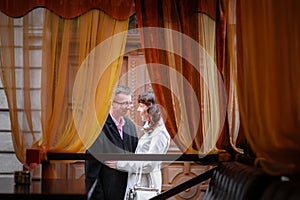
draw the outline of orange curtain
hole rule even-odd
[[[64,19],[47,9],[39,8],[30,12],[22,18],[11,18],[1,12],[1,30],[0,34],[1,48],[1,69],[0,74],[7,98],[11,120],[13,143],[17,157],[23,164],[25,160],[25,153],[27,148],[38,147],[46,151],[69,152],[82,152],[93,143],[99,133],[108,113],[111,94],[118,81],[121,70],[123,54],[125,48],[128,25],[128,20],[117,20],[99,10],[92,10],[74,19]]]
[[[179,1],[175,0],[155,1],[136,1],[136,12],[141,33],[146,60],[153,88],[157,96],[159,102],[164,108],[167,114],[166,125],[173,139],[182,151],[186,153],[207,153],[217,149],[216,143],[222,131],[227,128],[226,123],[226,104],[222,73],[225,62],[225,49],[226,21],[223,11],[223,7],[220,1]],[[228,139],[229,135],[224,134],[224,138]]]
[[[241,121],[243,125],[243,130],[257,158],[257,164],[262,166],[265,171],[272,174],[284,175],[299,172],[300,166],[300,135],[299,131],[300,127],[300,78],[300,48],[299,41],[300,33],[299,14],[300,2],[296,0],[288,0],[286,1],[274,0],[255,1],[237,0],[237,41],[238,49],[237,53],[238,63],[238,92]]]

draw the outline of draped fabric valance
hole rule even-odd
[[[77,17],[93,9],[98,9],[103,11],[107,14],[115,19],[120,20],[125,20],[129,18],[134,12],[134,0],[111,0],[107,1],[99,0],[0,0],[0,11],[11,17],[21,17],[25,15],[30,11],[38,7],[42,7],[46,8],[50,10],[59,16],[66,18],[72,18]]]
[[[87,12],[92,9],[98,9],[103,11],[107,14],[118,20],[124,20],[128,18],[135,13],[135,9],[134,0],[110,0],[108,1],[98,0],[39,0],[0,0],[0,11],[11,17],[21,17],[25,15],[30,11],[38,7],[42,7],[46,8],[50,10],[56,14],[64,18],[73,18],[83,14]],[[206,0],[198,2],[196,10],[199,12],[207,14],[211,18],[215,19],[216,15],[216,1]]]

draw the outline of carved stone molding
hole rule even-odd
[[[207,170],[210,167],[196,164],[188,162],[176,162],[172,163],[165,163],[162,170],[163,174],[163,185],[162,190],[167,190],[175,186],[185,182],[193,178]],[[186,190],[171,198],[169,199],[172,200],[182,200],[186,199],[193,200],[200,199],[204,196],[205,192],[208,182],[203,182]]]

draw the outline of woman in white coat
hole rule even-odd
[[[137,110],[140,114],[141,118],[144,123],[144,128],[143,126],[144,134],[139,140],[135,153],[138,154],[166,154],[170,144],[170,136],[165,126],[157,103],[153,92],[146,92],[139,95],[138,100],[139,105]],[[161,165],[161,161],[110,161],[106,163],[111,167],[116,168],[122,170],[128,171],[128,178],[126,194],[128,193],[129,189],[135,185],[139,178],[137,173],[142,169],[142,173],[139,185],[140,186],[150,187],[149,179],[150,177],[153,186],[161,191],[162,183]]]

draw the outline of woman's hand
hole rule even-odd
[[[115,169],[117,168],[117,161],[105,161],[105,164],[109,167]]]

